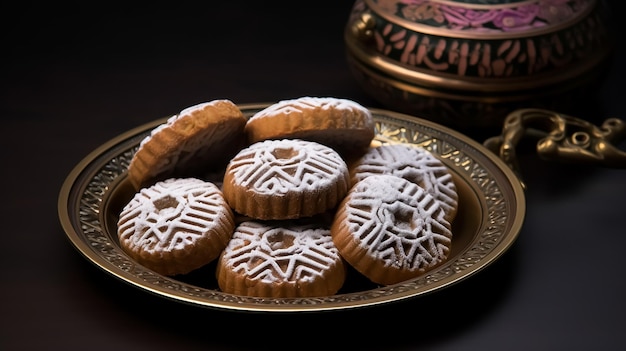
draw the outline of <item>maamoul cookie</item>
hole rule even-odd
[[[313,297],[333,295],[341,288],[345,281],[346,271],[343,261],[332,241],[328,227],[323,227],[313,224],[302,224],[291,221],[276,221],[272,222],[246,221],[237,226],[231,240],[218,259],[216,273],[219,287],[223,292],[246,296],[284,298],[282,297]]]
[[[371,175],[356,183],[339,206],[331,228],[333,241],[344,259],[354,268],[375,283],[385,285],[397,283],[419,276],[446,261],[451,249],[452,239],[451,225],[444,217],[444,212],[439,202],[418,185],[407,180],[393,175]]]
[[[224,165],[232,155],[245,145],[245,135],[243,130],[247,120],[243,115],[240,109],[231,101],[222,99],[199,104],[185,109],[178,114],[169,118],[166,123],[162,124],[151,131],[151,134],[142,140],[129,165],[128,178],[137,191],[142,187],[148,186],[157,181],[173,177],[200,177],[200,173]]]
[[[421,186],[437,200],[441,202],[441,206],[444,210],[446,219],[450,222],[455,218],[458,207],[458,196],[457,189],[452,176],[447,166],[439,159],[427,150],[420,147],[407,144],[385,144],[375,147],[371,147],[358,159],[349,164],[352,185],[368,176],[378,174],[391,174],[404,178]]]
[[[331,147],[341,154],[357,151],[369,146],[375,135],[374,122],[370,110],[351,100],[328,97],[308,97],[280,101],[254,114],[248,121],[245,128],[249,143],[270,139],[277,139],[292,138],[315,141]]]
[[[229,241],[235,226],[233,213],[226,203],[219,188],[212,183],[194,178],[171,178],[154,184],[139,191],[122,210],[118,222],[118,236],[121,248],[135,261],[156,272],[168,276],[188,273],[207,264],[217,258]]]
[[[223,182],[223,192],[227,202],[236,212],[255,219],[291,219],[316,215],[333,208],[342,200],[348,189],[349,175],[346,163],[336,151],[329,147],[316,142],[294,139],[283,139],[279,140],[267,140],[255,143],[243,149],[231,159],[226,169]]]

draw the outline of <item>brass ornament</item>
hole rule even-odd
[[[537,142],[536,149],[538,156],[546,160],[574,163],[584,165],[591,165],[615,168],[626,168],[626,152],[619,149],[616,145],[626,139],[626,123],[618,118],[608,118],[599,127],[587,121],[570,116],[543,109],[528,108],[514,111],[506,117],[501,135],[489,138],[483,143],[486,147],[496,154],[522,179],[517,157],[516,148],[521,139],[530,134],[542,133],[543,137]]]

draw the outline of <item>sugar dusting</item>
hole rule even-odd
[[[295,99],[282,100],[258,112],[249,119],[253,120],[270,116],[281,114],[300,113],[305,110],[316,109],[326,110],[331,109],[347,111],[357,111],[368,116],[371,112],[363,106],[352,100],[330,97],[315,97],[306,96]]]
[[[293,283],[312,281],[320,278],[341,259],[337,249],[333,243],[329,230],[311,225],[303,225],[287,224],[275,225],[254,221],[248,221],[240,224],[236,229],[221,259],[225,267],[233,271],[246,276],[250,280],[257,280],[266,283],[284,282]]]
[[[202,237],[207,235],[213,228],[222,224],[220,216],[226,205],[225,201],[218,187],[212,183],[193,178],[169,179],[155,184],[138,192],[122,210],[118,223],[118,233],[120,241],[125,241],[132,247],[141,247],[143,251],[152,253],[167,250],[182,250],[188,245],[192,245]]]
[[[449,221],[455,212],[458,205],[458,196],[455,183],[447,167],[431,153],[425,149],[405,144],[384,144],[377,147],[372,147],[356,162],[352,166],[350,171],[353,184],[358,181],[372,175],[383,174],[389,174],[404,178],[419,185],[439,201],[446,212]]]
[[[383,262],[385,266],[392,266],[404,269],[415,270],[427,268],[438,264],[446,259],[450,248],[452,235],[450,225],[445,219],[441,204],[419,186],[405,179],[391,175],[372,175],[356,183],[347,196],[343,206],[338,210],[344,212],[353,238],[368,255]]]
[[[256,143],[242,150],[230,161],[227,171],[233,174],[234,182],[260,193],[280,195],[296,191],[313,190],[320,187],[326,187],[335,182],[347,172],[347,166],[339,154],[332,149],[319,143],[295,139],[284,139],[282,140],[267,140]]]

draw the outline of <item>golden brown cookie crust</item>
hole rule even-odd
[[[199,104],[186,109],[177,115],[170,117],[167,122],[155,128],[140,144],[129,165],[128,172],[128,178],[136,190],[150,185],[159,180],[177,176],[198,176],[200,172],[207,170],[226,163],[245,143],[245,136],[243,130],[246,120],[241,111],[234,103],[229,100],[222,99]]]
[[[302,97],[296,99],[284,100],[269,106],[253,115],[246,124],[245,130],[249,143],[252,143],[268,139],[276,139],[289,138],[315,141],[331,147],[342,153],[369,146],[375,135],[374,122],[370,110],[351,100],[328,97]]]

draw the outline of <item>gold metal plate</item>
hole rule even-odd
[[[354,270],[349,270],[345,285],[336,295],[316,298],[256,298],[222,293],[217,286],[214,263],[184,276],[165,277],[142,266],[127,256],[119,247],[116,224],[119,212],[135,193],[126,178],[126,169],[140,141],[167,118],[159,119],[128,131],[112,139],[87,155],[68,175],[60,191],[58,201],[58,213],[61,224],[72,244],[89,261],[110,274],[138,288],[163,297],[203,307],[241,311],[290,312],[338,310],[378,305],[410,298],[437,291],[468,278],[498,259],[513,243],[521,230],[525,213],[525,199],[523,187],[515,174],[497,155],[473,140],[453,130],[419,118],[380,109],[371,109],[376,122],[376,143],[396,142],[416,144],[425,148],[441,159],[452,171],[459,193],[458,214],[452,225],[453,237],[451,254],[446,263],[422,276],[398,284],[387,286],[374,285]],[[239,106],[247,117],[268,106],[267,104],[248,104]]]

